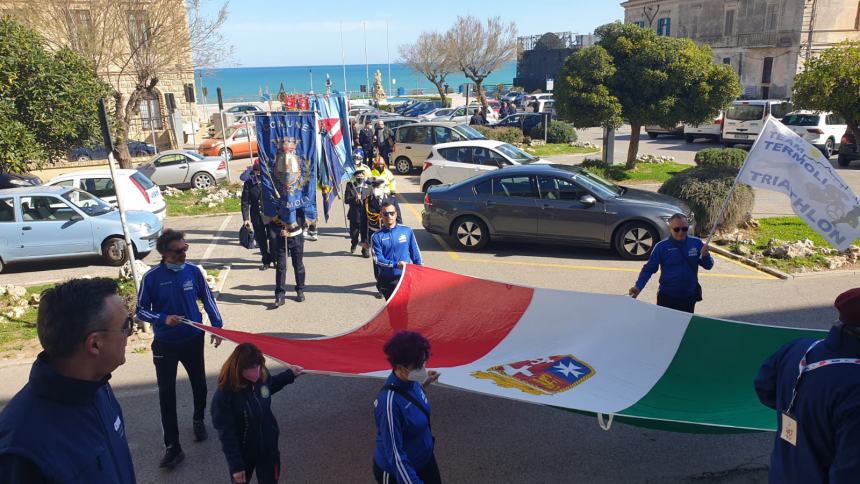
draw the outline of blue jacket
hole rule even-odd
[[[851,364],[837,364],[824,366],[803,375],[792,411],[798,426],[796,447],[780,438],[782,412],[788,409],[798,372],[798,363],[815,339],[799,339],[783,346],[763,364],[755,381],[755,387],[761,403],[776,410],[777,429],[769,476],[771,483],[838,484],[860,482],[860,366]],[[841,333],[841,326],[834,326],[824,341],[811,350],[806,362],[813,363],[824,359],[841,358],[860,358],[860,338]]]
[[[375,263],[379,270],[378,274],[379,281],[390,281],[399,280],[403,270],[396,266],[399,261],[423,265],[423,261],[412,229],[404,225],[397,225],[392,229],[384,227],[372,235],[372,246]]]
[[[434,444],[428,417],[422,410],[415,408],[413,403],[392,390],[383,387],[374,403],[374,414],[377,428],[376,445],[374,453],[374,462],[383,470],[396,477],[397,483],[421,483],[416,471],[429,463],[433,455]],[[421,385],[416,382],[403,382],[392,372],[385,381],[385,386],[392,384],[413,397],[417,401],[424,404],[427,413],[431,413],[431,408]]]
[[[278,454],[279,429],[277,421],[271,410],[271,396],[296,380],[292,370],[286,370],[274,376],[270,375],[267,379],[238,392],[218,389],[213,397],[211,409],[213,426],[217,429],[224,453],[228,463],[230,474],[248,469],[250,463],[256,462],[259,457],[268,454]]]
[[[659,268],[661,272],[659,280],[659,292],[673,297],[690,297],[696,295],[697,274],[699,265],[709,271],[714,266],[714,259],[709,255],[705,257],[700,257],[701,250],[704,245],[701,239],[689,236],[682,242],[677,242],[670,237],[659,242],[654,248],[647,262],[643,267],[637,280],[635,286],[642,291],[650,278]]]
[[[196,301],[201,300],[212,325],[219,328],[223,326],[222,318],[200,267],[188,262],[181,271],[175,272],[161,263],[148,271],[142,278],[138,295],[138,318],[153,325],[155,340],[172,343],[184,342],[198,334],[202,331],[187,324],[167,326],[165,322],[167,315],[179,315],[198,323],[202,322],[202,317]]]
[[[31,369],[29,381],[11,400],[0,415],[0,478],[5,482],[112,483],[135,483],[135,474],[125,432],[125,422],[121,408],[108,384],[109,376],[97,382],[72,379],[58,374],[49,365],[43,352],[38,356]]]

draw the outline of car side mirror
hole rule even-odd
[[[590,195],[583,195],[580,199],[579,201],[584,205],[591,206],[595,205],[598,201],[593,196],[589,194]]]
[[[69,220],[73,222],[78,222],[83,220],[83,218],[81,215],[77,214],[73,214],[70,218]]]

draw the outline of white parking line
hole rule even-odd
[[[222,223],[209,245],[207,247],[205,252],[200,260],[201,263],[206,260],[210,257],[216,245],[216,243],[220,238],[222,233],[225,229],[229,223],[232,218],[232,215],[228,215]]]

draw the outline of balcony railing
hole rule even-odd
[[[711,45],[714,48],[722,48],[745,47],[751,48],[772,47],[789,47],[799,43],[800,39],[800,31],[785,30],[779,31],[744,33],[728,36],[699,36],[693,40],[702,43]]]

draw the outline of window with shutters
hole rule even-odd
[[[778,4],[768,4],[766,8],[765,23],[765,30],[770,31],[777,30],[778,26]]]
[[[735,10],[727,10],[725,13],[724,36],[730,36],[734,34],[734,30]]]
[[[143,11],[129,11],[127,15],[128,25],[129,41],[132,49],[137,49],[140,47],[144,46],[149,42],[151,34],[149,20],[147,12]]]
[[[93,27],[92,16],[90,10],[80,9],[72,9],[67,12],[67,19],[70,43],[73,49],[77,51],[86,51],[90,44],[90,40],[93,34]]]
[[[145,93],[139,103],[140,111],[140,116],[142,123],[143,130],[159,130],[163,129],[160,102],[157,95],[153,93]]]
[[[772,76],[773,63],[774,57],[765,57],[763,63],[762,78],[761,82],[764,84],[770,84]]]
[[[671,18],[662,18],[658,20],[657,29],[657,34],[663,36],[671,36]]]

